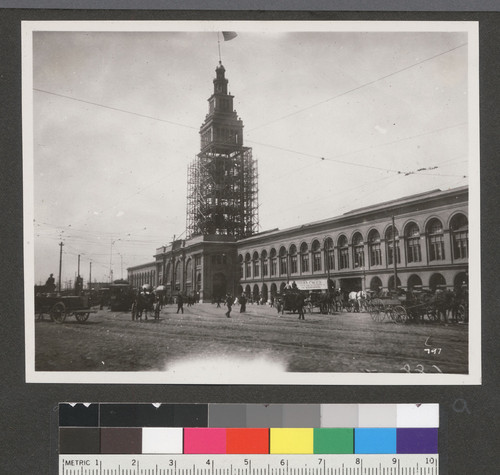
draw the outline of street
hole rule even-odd
[[[297,315],[288,313],[278,317],[276,309],[267,306],[247,305],[247,313],[239,313],[239,306],[234,306],[230,318],[225,317],[226,307],[205,303],[184,308],[184,314],[176,314],[177,306],[168,305],[162,309],[159,320],[132,321],[130,312],[112,312],[106,309],[96,311],[85,323],[79,323],[70,315],[62,325],[52,322],[48,316],[35,322],[35,371],[154,371],[171,370],[191,361],[207,361],[218,358],[227,362],[261,360],[289,372],[319,372],[468,373],[468,325],[431,323],[416,323],[396,324],[390,321],[374,322],[368,313],[340,313],[332,315],[323,315],[317,312],[306,314],[305,320],[298,320]]]

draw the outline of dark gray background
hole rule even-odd
[[[151,0],[106,1],[107,10],[95,10],[103,7],[103,2],[93,1],[0,1],[0,7],[20,7],[0,10],[0,268],[0,332],[2,344],[2,385],[0,391],[0,474],[57,474],[57,403],[61,401],[138,402],[329,403],[371,403],[438,402],[441,406],[440,448],[442,473],[457,474],[499,474],[500,457],[498,375],[499,297],[496,279],[498,263],[498,228],[497,224],[500,170],[499,124],[500,17],[498,1],[457,2],[357,1],[276,2],[254,1],[237,2],[241,11],[221,11],[235,8],[236,2],[218,1],[204,3],[200,0],[163,2]],[[31,384],[25,384],[24,361],[23,267],[21,99],[21,44],[20,26],[22,20],[188,20],[192,19],[223,20],[371,20],[480,21],[480,49],[482,277],[482,338],[483,386],[430,386],[426,387],[358,386],[204,386]],[[470,412],[456,413],[452,407],[457,398],[465,398]],[[58,10],[53,7],[84,8],[88,10]],[[165,7],[185,10],[146,10]],[[378,12],[347,11],[371,9]],[[140,5],[143,10],[127,10]],[[31,9],[34,5],[44,9]]]

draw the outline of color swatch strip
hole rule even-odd
[[[122,428],[59,427],[59,454],[66,454],[302,454],[438,454],[438,428],[430,428],[269,428]]]
[[[197,404],[78,404],[64,403],[59,405],[59,453],[64,454],[436,454],[438,450],[439,404],[327,404],[319,405]]]
[[[82,404],[60,403],[59,408],[59,426],[64,427],[183,427],[239,428],[420,428],[439,427],[439,404],[265,404],[114,404],[110,403]]]

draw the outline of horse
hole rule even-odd
[[[361,310],[366,308],[367,293],[364,291],[353,291],[348,294],[348,301],[354,309],[354,312],[360,312]]]
[[[132,307],[132,320],[142,320],[142,316],[144,311],[145,320],[149,319],[148,318],[148,312],[155,312],[155,319],[157,319],[157,313],[159,315],[159,301],[158,304],[158,311],[156,311],[155,306],[156,298],[153,292],[142,291],[138,294],[136,299]]]

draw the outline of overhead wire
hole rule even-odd
[[[247,142],[303,156],[357,167],[394,173],[399,175],[419,173],[425,175],[458,177],[458,175],[441,175],[434,173],[421,173],[429,168],[412,171],[406,171],[341,160],[339,158],[386,146],[430,134],[461,126],[466,123],[459,123],[396,140],[339,155],[335,157],[326,157],[255,141],[247,140]],[[455,50],[465,46],[465,43],[452,48],[370,81],[362,84],[336,95],[262,124],[249,130],[251,132],[311,109],[376,83]],[[33,88],[35,91],[111,110],[190,129],[197,131],[197,127],[136,112],[75,97],[38,88]],[[137,196],[150,187],[162,181],[162,177],[135,192],[132,196]],[[158,241],[154,239],[145,240],[129,239],[130,244],[137,243],[149,244]],[[91,231],[71,228],[73,231],[82,232],[95,236]],[[102,213],[116,207],[119,203],[103,210]],[[108,244],[97,239],[94,244]],[[64,227],[56,227],[56,229],[67,229]],[[298,171],[308,167],[301,167]],[[89,238],[80,238],[85,241]],[[180,237],[187,231],[184,230]],[[131,232],[126,234],[130,236]]]

